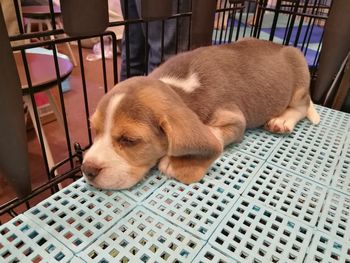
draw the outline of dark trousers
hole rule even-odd
[[[183,17],[176,19],[169,19],[164,21],[164,39],[163,54],[162,51],[162,21],[154,21],[147,23],[137,23],[129,25],[129,30],[125,30],[122,42],[122,53],[121,74],[120,79],[123,80],[128,77],[144,75],[149,73],[164,60],[177,53],[183,51],[188,50],[189,44],[190,17]],[[123,7],[128,9],[128,19],[132,20],[141,18],[140,2],[141,0],[129,0],[128,5]],[[191,0],[173,0],[173,14],[190,11],[191,7]],[[126,45],[128,44],[129,48],[129,65],[127,65],[126,52]],[[129,34],[129,42],[127,43],[126,42],[125,34]],[[127,67],[129,67],[130,75],[127,77]],[[148,36],[146,40],[146,33],[148,30]],[[145,54],[147,50],[149,54]]]

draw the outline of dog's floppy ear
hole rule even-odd
[[[168,156],[196,156],[204,158],[209,158],[222,152],[223,148],[222,144],[215,136],[207,126],[201,122],[197,115],[185,106],[173,107],[170,112],[165,113],[161,119],[160,124],[161,129],[164,131],[168,141]]]

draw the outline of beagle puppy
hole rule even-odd
[[[204,47],[180,54],[171,58],[155,70],[148,76],[134,77],[119,83],[102,98],[91,118],[91,125],[96,135],[92,146],[85,155],[81,169],[88,182],[97,188],[106,189],[122,189],[131,187],[141,180],[152,167],[158,164],[158,169],[166,175],[186,184],[198,181],[204,176],[208,168],[221,153],[226,145],[240,141],[246,128],[252,128],[264,125],[266,130],[278,133],[290,133],[298,121],[306,117],[315,125],[321,120],[310,98],[309,91],[310,78],[307,64],[303,55],[298,49],[269,42],[250,38],[224,45]]]

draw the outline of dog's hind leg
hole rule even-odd
[[[265,124],[265,129],[271,132],[280,133],[288,133],[292,132],[296,124],[302,119],[306,117],[314,124],[318,124],[320,119],[318,114],[316,111],[308,93],[304,89],[300,89],[295,92],[289,105],[285,111],[281,115],[271,119]]]
[[[309,120],[311,123],[316,125],[319,124],[320,120],[320,117],[317,111],[316,110],[314,105],[312,101],[310,101],[310,104],[307,112],[307,116],[306,116]]]
[[[319,122],[319,116],[315,109],[310,97],[309,92],[310,76],[307,64],[303,54],[298,50],[292,47],[284,47],[282,50],[286,60],[290,66],[289,74],[291,75],[291,79],[294,80],[293,86],[294,88],[292,96],[288,106],[284,112],[278,116],[271,119],[265,125],[265,129],[272,132],[283,133],[291,133],[298,121],[306,117],[313,123],[316,124]]]

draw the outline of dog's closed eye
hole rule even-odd
[[[116,140],[119,145],[129,147],[137,145],[137,144],[142,140],[138,138],[129,137],[125,135],[123,135],[117,138],[116,139]]]

